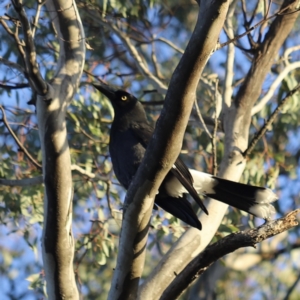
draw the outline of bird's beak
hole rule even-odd
[[[111,87],[103,83],[98,83],[100,84],[93,84],[93,86],[97,89],[111,101],[113,101],[115,97],[115,90]]]

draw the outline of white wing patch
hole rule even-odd
[[[217,183],[215,179],[209,174],[192,169],[189,169],[190,172],[193,178],[194,182],[193,184],[196,191],[200,194],[207,194],[205,193],[211,194],[215,193],[214,188],[215,184]]]
[[[189,169],[194,181],[193,185],[196,191],[200,194],[210,193],[214,193],[214,192],[213,188],[216,182],[216,180],[212,178],[212,175],[195,170],[191,169]],[[188,193],[188,192],[175,176],[170,177],[172,178],[168,178],[168,180],[165,185],[166,191],[169,195],[176,198],[181,197],[182,197],[184,193]],[[176,165],[173,165],[173,168],[176,169]]]
[[[166,182],[165,187],[167,194],[171,196],[172,197],[179,198],[177,197],[182,197],[184,193],[188,193],[188,192],[175,176],[173,176]]]

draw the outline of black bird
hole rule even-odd
[[[208,212],[201,200],[198,194],[202,194],[264,219],[269,219],[275,211],[274,207],[270,203],[276,201],[277,197],[270,189],[243,184],[223,179],[195,170],[187,168],[180,158],[178,158],[162,183],[154,203],[176,217],[190,225],[201,230],[201,224],[190,203],[186,197],[188,193],[192,196],[202,210],[208,215]],[[148,122],[145,111],[141,103],[132,95],[122,90],[114,90],[108,86],[103,84],[99,85],[94,84],[95,87],[110,100],[115,112],[115,116],[111,127],[109,149],[115,174],[117,178],[127,190],[142,160],[149,142],[154,130],[152,126]]]

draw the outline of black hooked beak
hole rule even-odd
[[[111,101],[114,101],[115,97],[115,94],[116,90],[109,86],[103,83],[98,83],[100,84],[93,84],[93,86],[97,89]]]

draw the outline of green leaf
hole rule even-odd
[[[101,265],[105,265],[107,261],[106,255],[102,252],[100,254],[100,259],[98,260],[98,264]]]

